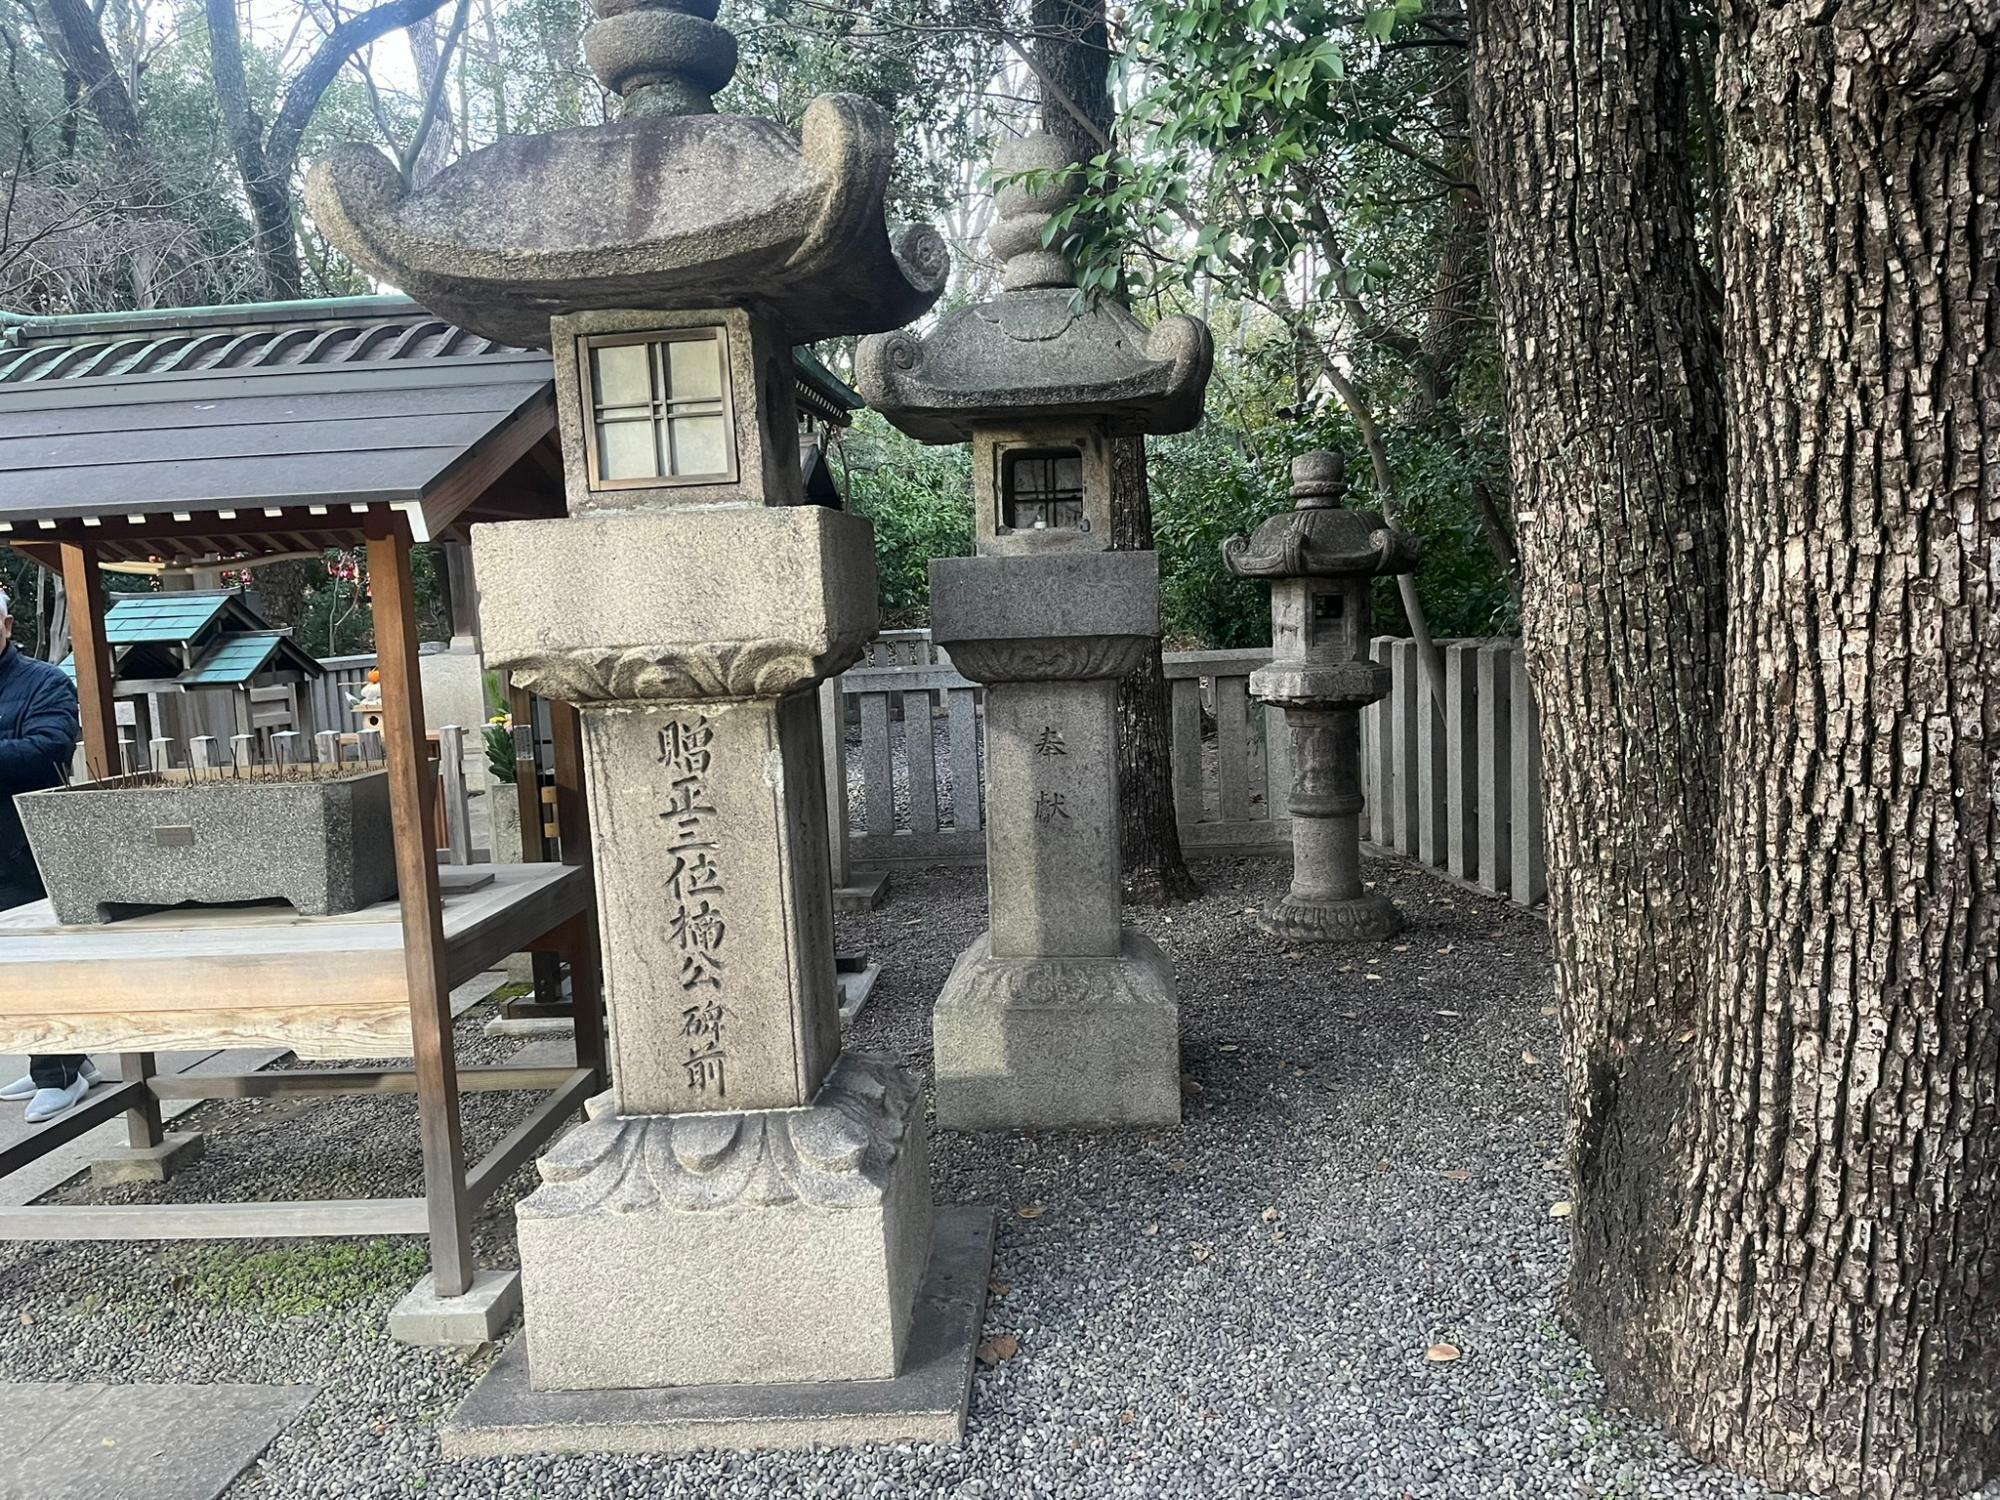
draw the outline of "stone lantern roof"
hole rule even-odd
[[[1079,298],[1073,268],[1062,252],[1045,247],[1042,236],[1052,217],[1077,196],[1064,149],[1052,137],[1037,134],[1003,145],[993,165],[1002,174],[1059,173],[1046,184],[1012,182],[997,193],[999,219],[988,241],[1003,263],[1003,290],[992,299],[947,313],[929,334],[893,333],[863,341],[856,356],[857,384],[870,404],[901,429],[925,443],[944,444],[969,441],[977,424],[1032,422],[1044,418],[1100,417],[1118,434],[1187,431],[1199,421],[1212,361],[1212,341],[1206,325],[1190,317],[1168,317],[1149,330],[1115,300]]]
[[[1294,509],[1266,518],[1248,538],[1230,538],[1223,546],[1225,565],[1237,576],[1271,578],[1395,575],[1409,571],[1419,561],[1420,539],[1393,526],[1378,512],[1343,508],[1342,502],[1346,489],[1345,461],[1334,452],[1318,451],[1297,457],[1292,464]]]
[[[711,97],[735,72],[734,36],[714,22],[720,0],[592,0],[599,17],[584,36],[587,59],[605,86],[621,94],[623,118],[605,125],[510,137],[457,161],[413,191],[379,150],[342,144],[313,165],[306,184],[307,204],[328,236],[365,269],[462,327],[517,345],[547,346],[551,316],[599,309],[749,307],[782,326],[795,343],[897,327],[926,311],[943,291],[950,263],[942,238],[928,226],[886,226],[882,201],[896,151],[890,123],[876,105],[849,94],[817,98],[806,112],[800,141],[768,120],[712,113]]]

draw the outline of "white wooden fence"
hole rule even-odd
[[[1532,905],[1544,898],[1538,728],[1517,641],[1443,641],[1443,710],[1435,704],[1412,641],[1379,638],[1373,650],[1395,673],[1392,694],[1362,714],[1364,836],[1374,845],[1424,862],[1491,893]],[[840,722],[859,743],[844,754],[860,770],[859,787],[849,799],[848,857],[857,868],[983,862],[985,850],[980,792],[983,721],[979,687],[959,676],[920,632],[895,632],[839,680]],[[1278,852],[1289,844],[1290,743],[1281,713],[1249,698],[1247,678],[1271,653],[1258,651],[1167,653],[1164,664],[1170,692],[1173,786],[1183,846],[1191,855],[1223,857]],[[833,786],[852,785],[836,758]]]

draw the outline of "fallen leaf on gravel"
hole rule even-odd
[[[1402,953],[1411,951],[1411,945],[1407,944],[1397,945],[1392,948],[1392,952]]]
[[[988,1286],[989,1293],[995,1297],[1005,1297],[1014,1289],[1010,1282],[995,1278],[997,1279],[989,1279]]]
[[[19,1321],[22,1327],[30,1327],[34,1326],[35,1320],[31,1312],[23,1311],[19,1316]]]
[[[1289,960],[1297,961],[1302,959],[1304,955],[1301,951],[1289,951],[1284,956]]]
[[[1126,1409],[1120,1413],[1122,1423],[1129,1423],[1137,1421],[1137,1414],[1135,1410],[1131,1409]]]
[[[1198,1242],[1190,1246],[1190,1254],[1192,1259],[1198,1262],[1205,1261],[1212,1255],[1212,1248],[1207,1244]]]
[[[1541,1008],[1540,1014],[1544,1017],[1551,1018],[1555,1017],[1559,1014],[1557,1008],[1553,1006],[1546,1006]]]
[[[1448,1363],[1461,1359],[1462,1351],[1456,1346],[1446,1341],[1431,1345],[1426,1352],[1426,1360],[1435,1363]]]
[[[1382,982],[1383,976],[1376,973],[1367,973],[1364,978],[1371,982]]]
[[[1339,1014],[1342,1019],[1360,1022],[1363,1018],[1361,1013],[1357,1012],[1340,1012]]]
[[[1445,1169],[1440,1171],[1441,1176],[1449,1180],[1457,1182],[1470,1182],[1472,1174],[1468,1169]]]
[[[1159,1232],[1160,1227],[1157,1221],[1153,1221],[1143,1226],[1140,1232],[1143,1236],[1151,1237],[1156,1236]]]
[[[1441,954],[1448,954],[1453,952],[1455,945],[1448,944],[1437,950]]]
[[[1256,915],[1259,909],[1254,906],[1242,908],[1238,914],[1241,915]]]
[[[1046,1211],[1044,1207],[1038,1203],[1024,1206],[1017,1210],[1017,1217],[1026,1220],[1035,1220],[1043,1216]]]
[[[978,1347],[977,1356],[980,1363],[990,1368],[1015,1357],[1019,1351],[1019,1340],[1017,1334],[1005,1333],[986,1340]]]
[[[1571,1202],[1564,1200],[1552,1204],[1549,1211],[1549,1216],[1553,1219],[1565,1219],[1571,1216],[1572,1210]]]
[[[1521,1056],[1524,1064],[1531,1067],[1540,1065],[1540,1058],[1530,1049],[1524,1049]]]
[[[1220,1044],[1219,1050],[1225,1053],[1234,1053],[1240,1050],[1239,1044],[1231,1043]]]
[[[1457,1018],[1462,1014],[1458,1011],[1453,1009],[1438,1009],[1434,1013],[1440,1017],[1453,1018]]]
[[[1392,1170],[1392,1165],[1388,1158],[1384,1158],[1379,1161],[1378,1166],[1378,1170],[1385,1172]]]
[[[1680,1043],[1685,1044],[1691,1043],[1695,1040],[1696,1032],[1692,1027],[1680,1034],[1678,1039]]]
[[[1170,1170],[1176,1172],[1186,1171],[1187,1163],[1184,1159],[1177,1159],[1169,1162],[1168,1165]]]
[[[1184,1075],[1181,1080],[1180,1086],[1183,1097],[1192,1097],[1203,1092],[1203,1087],[1200,1082],[1189,1076]]]
[[[1267,1207],[1262,1213],[1261,1217],[1264,1222],[1269,1223],[1277,1222],[1281,1216],[1278,1210],[1274,1207]]]

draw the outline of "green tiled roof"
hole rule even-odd
[[[193,669],[182,674],[178,680],[184,687],[216,686],[241,684],[261,672],[285,643],[284,632],[275,631],[235,633],[224,636],[198,661]]]
[[[165,592],[117,596],[106,613],[106,640],[114,646],[156,641],[177,642],[194,640],[239,596],[232,593],[209,593]]]

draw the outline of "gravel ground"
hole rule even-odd
[[[987,1335],[1014,1334],[1019,1352],[978,1374],[965,1446],[698,1457],[441,1463],[431,1429],[490,1360],[399,1348],[382,1334],[383,1315],[422,1264],[418,1252],[397,1247],[0,1246],[0,1351],[11,1379],[310,1382],[323,1389],[305,1415],[230,1492],[231,1500],[367,1496],[736,1500],[1191,1496],[1430,1500],[1434,1497],[1764,1497],[1768,1492],[1690,1463],[1656,1434],[1599,1412],[1597,1381],[1553,1316],[1565,1238],[1549,1207],[1562,1196],[1546,931],[1542,920],[1386,860],[1370,867],[1412,919],[1401,940],[1367,950],[1289,952],[1255,932],[1247,912],[1283,894],[1280,861],[1206,863],[1203,903],[1137,919],[1176,959],[1182,984],[1188,1115],[1181,1129],[1147,1134],[934,1136],[936,1197],[998,1204],[1003,1216]],[[254,1197],[407,1193],[420,1179],[409,1100],[206,1105],[209,1157],[177,1185],[110,1194]],[[928,1068],[929,1007],[956,953],[983,923],[982,871],[900,873],[882,910],[842,922],[843,947],[867,946],[886,966],[853,1043]],[[473,1151],[503,1132],[519,1103],[475,1095],[466,1128]],[[480,1226],[486,1261],[511,1264],[511,1195]],[[491,1055],[474,1011],[460,1031],[469,1053]],[[1441,1342],[1463,1351],[1450,1363],[1425,1357]]]

